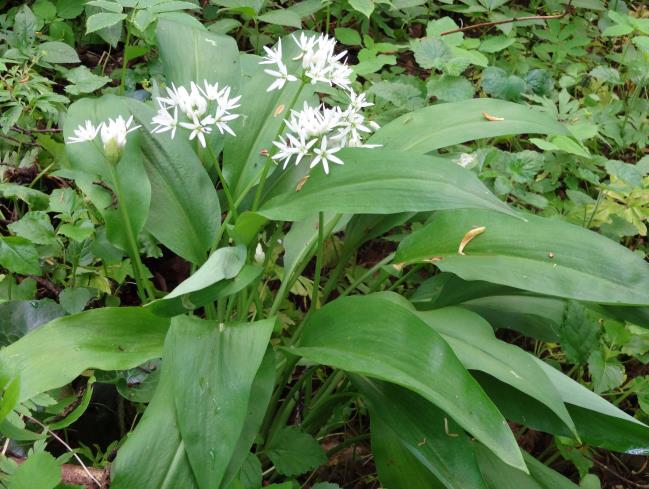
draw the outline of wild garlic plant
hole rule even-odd
[[[545,314],[577,305],[605,318],[621,318],[649,304],[649,265],[635,254],[597,234],[562,221],[524,214],[501,202],[469,169],[431,153],[450,145],[530,131],[569,135],[564,125],[547,114],[503,100],[477,99],[425,107],[378,128],[363,113],[371,105],[331,37],[300,33],[266,48],[263,59],[239,53],[235,40],[160,19],[158,42],[168,89],[148,103],[111,95],[75,102],[68,111],[64,132],[70,166],[60,174],[75,181],[95,210],[96,225],[116,253],[129,256],[141,303],[126,307],[101,307],[55,320],[0,351],[0,365],[17,366],[2,378],[18,378],[17,404],[62,386],[89,369],[116,371],[125,379],[126,371],[155,358],[162,358],[161,373],[148,379],[155,388],[142,417],[120,447],[110,471],[111,489],[205,489],[260,488],[267,483],[305,484],[328,459],[320,444],[350,426],[363,432],[345,438],[340,447],[366,441],[370,416],[373,458],[383,485],[391,487],[497,488],[519,479],[531,486],[574,487],[520,448],[508,421],[583,443],[623,451],[648,452],[649,428],[531,354],[497,338],[492,329],[506,327],[536,339],[556,334]],[[170,291],[160,279],[155,282],[140,255],[142,233],[149,234],[173,261],[187,263],[188,276]],[[388,234],[395,247],[376,259],[360,261],[364,243]],[[343,105],[316,103],[323,88],[339,90]],[[517,124],[501,124],[484,116],[504,114]],[[196,55],[171,59],[180,44]],[[282,48],[291,41],[298,54],[286,60]],[[47,377],[34,374],[44,363],[51,367]],[[105,157],[119,147],[119,162]]]

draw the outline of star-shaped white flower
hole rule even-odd
[[[278,66],[282,64],[282,60],[283,56],[282,51],[281,39],[280,38],[275,48],[275,49],[270,48],[266,46],[263,47],[266,53],[266,56],[264,56],[262,61],[258,64],[277,64]]]
[[[204,149],[206,146],[206,142],[205,135],[211,133],[212,129],[210,126],[214,123],[214,119],[212,116],[208,116],[200,120],[195,115],[191,123],[183,122],[180,123],[181,126],[190,130],[191,130],[189,138],[190,141],[197,138]]]
[[[178,124],[178,108],[174,106],[173,111],[173,115],[169,113],[169,109],[161,108],[159,109],[157,115],[152,118],[152,123],[157,125],[157,127],[153,129],[152,133],[163,133],[171,130],[171,138],[173,139],[175,135]]]
[[[102,124],[99,124],[96,128],[90,120],[86,120],[84,124],[79,125],[74,131],[74,135],[68,138],[67,143],[70,144],[85,142],[94,140],[97,136],[100,130],[101,130]]]
[[[101,124],[100,133],[105,152],[110,148],[116,148],[120,150],[125,146],[128,134],[136,130],[142,126],[138,125],[130,128],[133,121],[133,117],[132,115],[125,121],[121,115],[114,119],[108,119],[108,121]]]
[[[314,149],[315,156],[312,161],[310,167],[311,168],[315,167],[318,163],[322,164],[325,174],[329,174],[329,163],[341,165],[345,164],[342,160],[335,156],[336,152],[340,151],[341,147],[328,147],[327,137],[323,135],[320,147]]]
[[[286,65],[282,64],[277,65],[277,71],[268,69],[264,70],[266,74],[277,78],[267,89],[267,93],[275,89],[282,89],[284,85],[288,82],[296,81],[297,79],[294,75],[288,74]]]

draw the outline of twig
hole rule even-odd
[[[102,485],[93,475],[89,470],[75,451],[61,438],[53,431],[51,430],[45,425],[38,420],[29,416],[24,416],[31,421],[37,424],[43,428],[52,435],[51,436],[64,446],[73,456],[77,461],[91,480],[95,483],[98,488],[102,488]]]
[[[39,143],[28,141],[21,141],[8,135],[0,134],[0,137],[13,142],[20,145],[25,144],[25,145],[42,147]]]
[[[107,484],[107,474],[106,470],[91,468],[87,469],[91,474],[86,473],[83,468],[77,465],[67,464],[63,464],[61,467],[61,481],[66,484],[82,485],[88,488],[92,489],[99,478]],[[9,458],[18,463],[24,463],[27,459],[24,457],[10,456]],[[106,485],[101,487],[107,487]]]
[[[57,133],[62,132],[62,129],[58,128],[40,129],[25,129],[17,126],[13,126],[11,130],[24,134],[29,135],[35,133]]]
[[[572,0],[570,0],[567,5],[565,10],[561,14],[545,15],[538,15],[519,17],[515,17],[498,21],[485,22],[474,24],[443,32],[438,35],[443,36],[455,33],[467,31],[484,27],[490,27],[510,23],[534,20],[547,20],[560,19],[566,16],[570,11]]]
[[[60,289],[51,282],[43,277],[33,275],[29,275],[29,278],[31,278],[37,282],[40,285],[51,293],[57,298],[60,292]]]
[[[616,477],[622,481],[635,487],[642,488],[648,488],[649,485],[645,485],[639,484],[628,479],[624,477],[610,468],[605,464],[599,461],[593,457],[587,457],[596,464],[603,469]]]

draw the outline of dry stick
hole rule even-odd
[[[560,19],[566,16],[570,11],[572,0],[570,0],[567,5],[566,10],[559,14],[549,15],[535,15],[531,16],[517,17],[506,19],[500,21],[486,22],[479,23],[451,30],[440,33],[440,37],[451,34],[475,29],[485,27],[490,27],[503,24],[517,22],[535,20],[547,20]]]
[[[100,488],[102,485],[93,475],[88,469],[81,459],[73,449],[61,438],[53,431],[49,429],[46,425],[42,423],[38,420],[29,416],[24,416],[31,421],[39,425],[52,435],[53,439],[54,438],[66,448],[70,452],[80,465],[91,480]]]
[[[63,464],[61,467],[61,481],[67,484],[83,485],[87,488],[92,489],[95,485],[95,477],[91,480],[88,475],[83,470],[83,468],[77,465],[67,464]],[[106,477],[106,472],[101,469],[89,468],[89,472],[94,472],[96,476],[105,479]],[[19,464],[24,463],[28,458],[15,456],[11,455],[9,458]]]

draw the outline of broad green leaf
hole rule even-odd
[[[217,488],[224,475],[238,442],[246,420],[251,387],[263,358],[274,324],[272,319],[227,327],[215,323],[185,316],[174,318],[168,339],[169,348],[165,357],[172,370],[172,383],[179,429],[190,464],[200,489]]]
[[[8,225],[8,229],[13,233],[30,241],[35,244],[46,245],[56,245],[57,242],[55,236],[54,229],[47,214],[42,211],[32,211],[24,214],[21,219]]]
[[[516,442],[506,423],[491,401],[463,367],[446,342],[431,328],[407,308],[381,296],[342,298],[326,305],[311,317],[304,328],[299,347],[292,351],[311,360],[345,370],[398,384],[417,393],[443,410],[465,429],[492,449],[507,463],[525,470]]]
[[[529,354],[517,347],[497,339],[490,325],[476,314],[461,308],[450,307],[418,313],[419,317],[438,333],[448,344],[466,369],[483,371],[523,392],[549,407],[571,431],[575,432],[575,426],[558,392],[548,377]]]
[[[392,489],[444,489],[444,485],[410,452],[404,447],[401,439],[395,431],[391,429],[385,421],[378,417],[372,417],[370,426],[372,454],[374,458],[378,475],[383,486]]]
[[[481,79],[481,87],[487,94],[495,98],[514,101],[519,101],[526,89],[525,81],[520,77],[512,74],[508,74],[504,69],[492,66],[483,71]]]
[[[275,434],[270,442],[265,449],[265,453],[273,463],[279,473],[288,476],[296,476],[315,469],[327,461],[324,451],[318,442],[310,435],[301,431],[296,426],[289,426],[281,429]]]
[[[29,332],[50,321],[64,315],[65,311],[60,306],[50,299],[42,299],[40,300],[24,300],[8,301],[0,304],[0,346],[6,346],[17,341]]]
[[[182,85],[189,87],[189,83],[193,81],[202,85],[204,79],[213,84],[217,82],[221,85],[229,85],[235,92],[238,88],[240,78],[239,53],[235,40],[231,37],[215,34],[203,29],[196,29],[177,22],[161,19],[158,23],[156,32],[161,58],[168,83],[173,83],[177,86]]]
[[[11,365],[21,372],[20,402],[29,399],[40,393],[65,385],[85,370],[96,368],[104,370],[120,370],[132,368],[152,358],[160,356],[163,342],[169,324],[168,320],[154,315],[142,308],[124,307],[94,309],[71,316],[56,319],[31,332],[16,342],[0,350],[0,363]]]
[[[477,489],[486,489],[476,463],[469,438],[458,425],[451,420],[440,410],[418,395],[402,387],[357,376],[352,376],[352,380],[370,406],[371,425],[373,441],[372,446],[374,452],[374,439],[386,436],[383,432],[389,429],[395,437],[399,449],[406,451],[415,458],[425,471],[431,473],[449,489],[461,489],[469,487]],[[384,477],[389,470],[385,465],[379,469],[384,485],[395,489],[417,487],[419,477],[415,477],[402,467],[396,466],[393,471],[399,474],[392,484],[385,480],[392,477]],[[424,475],[423,480],[431,478]],[[418,472],[422,469],[414,469]]]
[[[105,13],[97,13],[89,16],[86,23],[86,34],[87,34],[104,29],[114,26],[122,21],[126,19],[127,15],[122,13]]]
[[[374,10],[375,6],[373,0],[350,0],[349,3],[352,8],[357,11],[369,18]]]
[[[61,291],[59,295],[59,301],[63,309],[69,314],[75,314],[81,312],[95,295],[91,289],[80,287],[73,288],[67,288]]]
[[[151,121],[154,114],[153,110],[140,102],[129,100],[128,106],[136,121],[143,126],[140,140],[144,161],[144,167],[151,183],[151,206],[145,228],[167,247],[184,258],[196,264],[202,264],[206,257],[207,250],[211,247],[220,223],[220,205],[214,186],[188,141],[179,136],[172,140],[167,133],[161,134],[152,134],[153,125]]]
[[[71,19],[75,18],[80,15],[83,11],[83,4],[76,0],[57,0],[56,6],[57,10],[57,15],[64,19]]]
[[[64,88],[66,92],[75,95],[91,93],[102,87],[111,81],[110,77],[97,75],[92,72],[85,66],[80,66],[71,70],[66,74],[66,79],[72,83]]]
[[[504,464],[487,449],[483,446],[477,444],[474,448],[481,470],[490,489],[578,489],[578,486],[560,474],[545,466],[526,453],[523,454],[530,473],[527,474]]]
[[[236,110],[241,116],[230,125],[238,137],[226,139],[223,154],[223,171],[235,199],[238,199],[246,188],[252,186],[258,179],[269,154],[274,151],[272,141],[276,140],[279,132],[292,107],[296,109],[302,106],[303,102],[313,95],[313,86],[309,84],[303,85],[297,82],[285,84],[281,90],[266,91],[274,79],[263,71],[263,66],[255,65],[253,77],[246,78],[241,90],[241,107]],[[287,36],[283,41],[284,59],[291,73],[296,63],[289,58],[294,56],[295,43]]]
[[[432,76],[427,83],[427,92],[429,97],[435,96],[440,102],[456,102],[473,98],[474,90],[472,83],[466,78],[459,76]]]
[[[113,180],[111,168],[101,149],[101,141],[86,142],[65,145],[72,169],[76,174],[71,175],[82,190],[92,201],[95,206],[105,219],[109,240],[118,247],[129,251],[131,236],[137,237],[144,226],[149,212],[151,197],[151,185],[144,167],[139,138],[143,131],[137,130],[128,135],[127,142],[122,155],[114,170],[117,181]],[[129,112],[125,98],[108,95],[97,99],[84,98],[71,105],[65,120],[64,135],[66,139],[70,138],[77,127],[90,120],[95,126],[110,118],[122,117],[128,120]],[[121,202],[117,198],[117,187],[121,190]]]
[[[395,213],[460,208],[485,208],[511,214],[507,206],[501,202],[470,172],[450,162],[434,157],[391,151],[384,149],[366,149],[350,148],[337,153],[346,164],[335,167],[328,176],[318,168],[313,171],[300,190],[279,194],[263,204],[259,213],[267,218],[277,220],[300,220],[318,211],[346,214],[391,214]]]
[[[19,373],[6,364],[0,364],[0,422],[11,412],[18,401],[20,390],[20,377]]]
[[[223,477],[222,487],[227,487],[237,474],[250,454],[249,452],[258,434],[272,394],[275,383],[275,352],[270,346],[266,352],[252,385],[248,407],[247,416],[238,441]]]
[[[50,41],[39,44],[39,49],[43,60],[52,63],[79,63],[80,60],[74,48],[63,42],[57,41]]]
[[[615,357],[607,355],[606,352],[597,350],[592,352],[588,358],[588,369],[591,377],[593,390],[597,393],[601,393],[610,391],[620,386],[626,378],[624,365]]]
[[[185,489],[217,487],[236,447],[245,422],[251,387],[266,348],[273,326],[273,320],[221,327],[216,323],[185,316],[176,317],[165,342],[161,377],[154,396],[137,427],[119,451],[112,468],[112,489],[140,489],[181,488]],[[150,464],[150,453],[156,453],[157,464]]]
[[[437,149],[473,140],[519,134],[569,134],[567,129],[550,116],[535,109],[522,105],[495,99],[479,98],[460,102],[433,105],[402,116],[390,122],[376,132],[370,139],[371,144],[381,144],[390,149],[398,149],[420,153],[427,153]],[[484,114],[504,120],[489,121]]]
[[[302,24],[300,16],[295,12],[288,9],[276,9],[267,12],[259,16],[258,20],[268,23],[278,25],[292,27],[299,29],[301,28]]]
[[[28,457],[26,461],[18,465],[18,470],[10,477],[7,487],[9,489],[53,489],[60,483],[61,473],[60,463],[48,452],[42,451]]]
[[[4,198],[16,198],[25,202],[34,210],[47,209],[49,201],[49,196],[42,192],[32,188],[14,183],[7,182],[5,183],[0,183],[0,194]]]
[[[26,239],[19,237],[8,237],[0,236],[0,266],[14,273],[29,275],[41,275],[41,269],[38,252],[32,243]]]
[[[173,290],[163,298],[152,302],[145,307],[157,314],[168,315],[180,314],[185,310],[193,310],[205,304],[212,294],[195,294],[223,280],[233,278],[242,270],[246,257],[246,249],[242,246],[237,247],[227,247],[216,250],[201,267],[196,270],[191,276],[182,282]]]
[[[442,270],[454,273],[466,280],[485,280],[538,293],[607,304],[649,305],[649,265],[633,252],[598,234],[557,219],[549,219],[526,214],[524,221],[504,214],[481,210],[467,211],[439,211],[428,224],[402,241],[395,257],[397,263],[411,263],[433,259],[436,266]],[[484,232],[473,237],[465,246],[462,254],[458,253],[460,244],[468,232],[477,226],[485,228]]]

